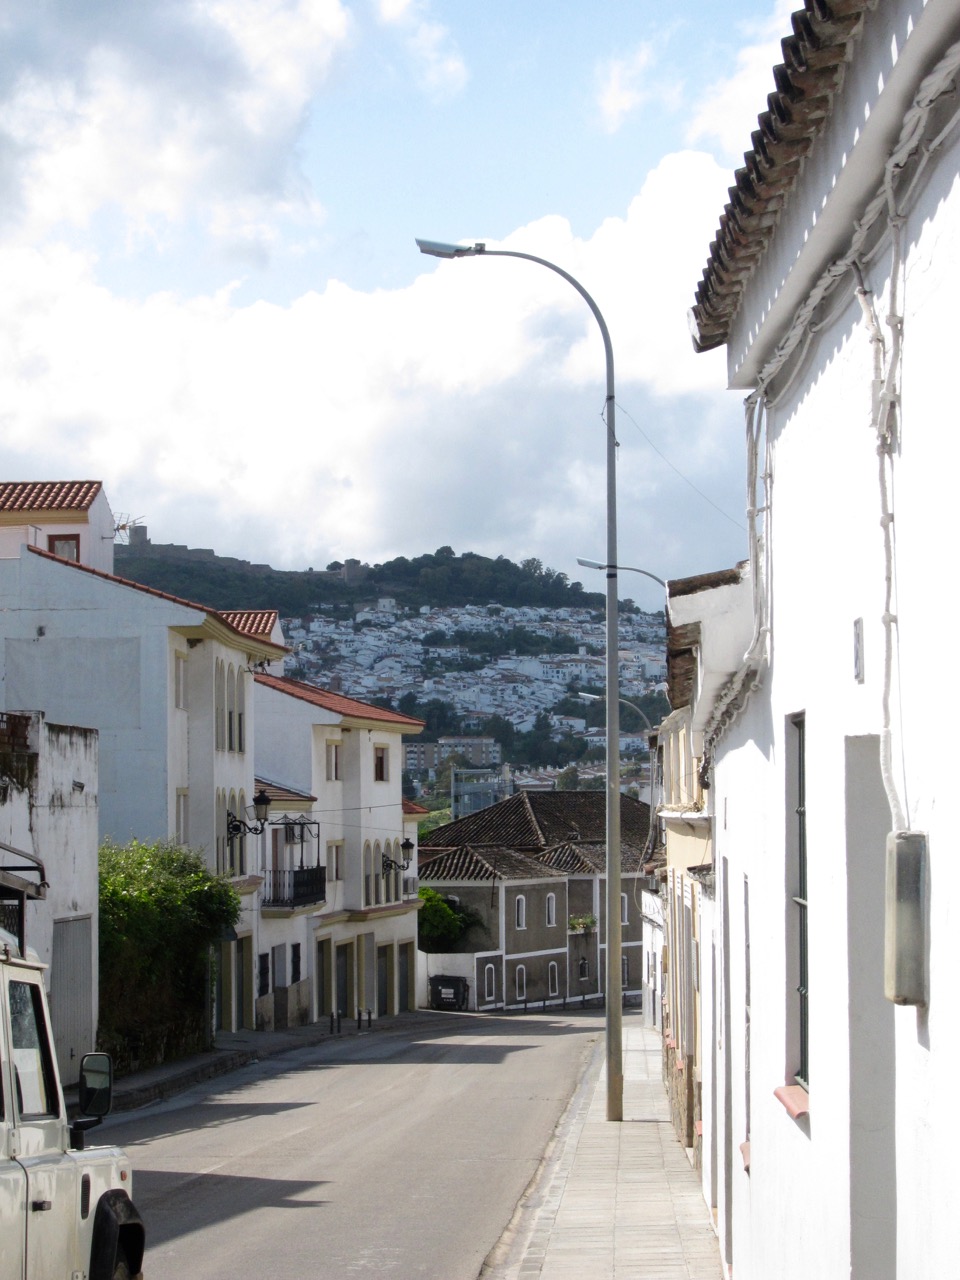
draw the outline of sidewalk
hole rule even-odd
[[[699,1178],[675,1134],[661,1077],[661,1036],[629,1016],[624,1018],[624,1120],[619,1123],[606,1121],[606,1077],[602,1043],[566,1116],[553,1149],[504,1238],[481,1273],[485,1280],[649,1280],[720,1280],[722,1273],[717,1238],[701,1192]]]

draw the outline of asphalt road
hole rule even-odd
[[[475,1280],[487,1254],[500,1238],[540,1160],[602,1029],[602,1016],[544,1014],[524,1016],[447,1015],[426,1026],[334,1040],[263,1061],[162,1103],[108,1122],[103,1138],[127,1147],[134,1167],[134,1199],[147,1227],[146,1280],[217,1280],[229,1277],[395,1277],[405,1280]]]

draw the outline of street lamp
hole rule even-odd
[[[565,279],[584,299],[598,324],[604,344],[606,369],[606,545],[607,549],[606,630],[606,679],[607,701],[606,728],[606,1038],[607,1119],[621,1121],[623,1117],[621,867],[620,832],[619,706],[616,475],[615,396],[613,351],[607,324],[592,297],[574,277],[548,260],[528,254],[504,250],[488,250],[483,242],[467,246],[417,239],[420,252],[443,259],[473,256],[503,256],[525,260],[541,265]]]
[[[621,572],[626,571],[635,572],[645,576],[657,583],[662,587],[666,587],[665,581],[651,572],[641,568],[620,565],[614,567]],[[597,570],[606,570],[609,566],[596,561],[581,558],[577,557],[577,562],[580,566]]]
[[[404,861],[399,862],[389,857],[385,851],[382,856],[382,872],[385,876],[390,870],[403,872],[407,870],[410,864],[415,846],[413,842],[409,837],[405,837],[400,846]]]
[[[249,824],[238,817],[230,811],[227,812],[227,836],[231,840],[242,835],[250,835],[259,836],[264,830],[271,801],[263,787],[253,798],[253,805],[256,822],[255,826]]]

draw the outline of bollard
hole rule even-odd
[[[366,1012],[367,1020],[367,1029],[370,1030],[372,1023],[372,1011],[368,1008]]]
[[[336,1028],[338,1036],[341,1032],[341,1025],[342,1011],[338,1010],[336,1017]]]
[[[357,1010],[357,1028],[358,1034],[362,1029],[362,1011],[359,1007]]]
[[[331,1011],[330,1016],[330,1032],[331,1036],[334,1032],[335,1026],[335,1015],[333,1011]]]

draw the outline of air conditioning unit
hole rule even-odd
[[[403,890],[404,896],[416,896],[418,892],[418,885],[419,883],[417,875],[411,875],[403,877]]]

